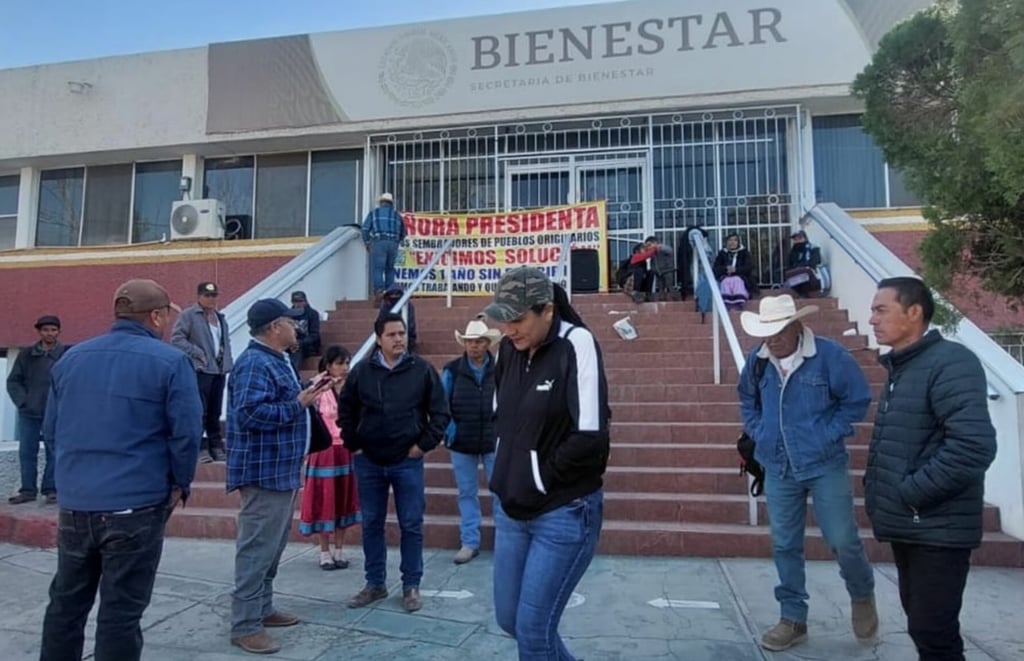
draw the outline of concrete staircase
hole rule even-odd
[[[760,526],[749,526],[745,480],[739,476],[735,440],[741,430],[734,386],[738,373],[723,343],[723,385],[713,384],[711,322],[702,323],[691,302],[633,304],[625,295],[576,296],[573,302],[598,339],[604,352],[613,415],[611,460],[606,477],[605,521],[601,541],[601,552],[640,555],[735,556],[766,557],[771,551],[763,499],[758,504]],[[223,492],[223,467],[219,465],[201,465],[190,508],[171,519],[170,534],[193,537],[233,537],[238,497]],[[420,353],[439,368],[460,350],[452,335],[484,306],[483,299],[462,299],[448,310],[441,299],[416,300]],[[455,485],[446,450],[441,447],[426,457],[427,508],[426,539],[427,546],[456,549],[459,544]],[[808,321],[817,333],[836,338],[853,351],[877,393],[886,376],[862,335],[842,336],[853,325],[831,299],[815,301],[824,309]],[[365,340],[377,312],[368,302],[341,302],[321,328],[325,345],[340,343],[354,351]],[[989,506],[985,512],[986,541],[974,560],[982,564],[1022,566],[1022,543],[999,532],[998,510]],[[873,541],[863,507],[862,479],[871,425],[863,423],[850,443],[857,516],[873,559],[889,560],[888,548]],[[610,324],[628,310],[640,338],[629,342],[619,339]],[[816,529],[809,530],[808,557],[823,559],[831,556]],[[489,548],[493,542],[490,502],[485,497],[484,546]],[[397,544],[397,524],[390,521],[388,535]],[[813,508],[808,507],[808,524],[814,526]],[[744,339],[745,351],[754,343]]]
[[[760,526],[749,526],[745,479],[739,476],[735,441],[741,430],[735,387],[738,373],[723,339],[722,347],[723,385],[713,384],[711,322],[702,323],[691,302],[635,304],[621,294],[576,296],[573,302],[601,344],[605,359],[612,412],[612,450],[606,480],[605,520],[600,543],[600,552],[613,554],[730,557],[769,557],[770,541],[763,499],[758,504]],[[234,538],[238,494],[224,494],[224,465],[200,465],[189,507],[170,519],[168,535],[189,537]],[[448,310],[440,298],[415,301],[419,335],[418,352],[439,368],[459,351],[452,334],[480,311],[485,300],[461,298]],[[447,451],[441,447],[426,457],[427,502],[426,543],[429,547],[457,549],[459,545],[456,491]],[[814,301],[823,309],[807,322],[818,334],[839,339],[863,367],[877,397],[886,376],[862,335],[842,336],[855,326],[831,299]],[[369,334],[376,312],[369,302],[342,302],[322,326],[324,345],[339,343],[355,351]],[[985,541],[973,558],[976,564],[1024,567],[1024,543],[1000,532],[998,510],[988,506],[985,513]],[[872,560],[891,560],[889,548],[873,541],[864,509],[862,479],[872,424],[864,422],[849,443],[857,517]],[[620,340],[611,327],[627,311],[640,335],[635,341]],[[807,557],[822,560],[831,557],[816,528],[808,529]],[[490,500],[484,497],[484,548],[493,546]],[[398,544],[397,523],[392,519],[388,525],[389,543]],[[808,525],[814,526],[813,508],[808,507]],[[744,338],[744,351],[751,349],[755,343]]]

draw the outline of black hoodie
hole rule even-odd
[[[556,315],[548,336],[531,359],[528,351],[518,351],[507,337],[500,344],[495,370],[497,455],[489,488],[500,498],[502,508],[510,518],[527,520],[567,504],[602,487],[609,451],[609,410],[607,402],[607,385],[599,345],[588,330],[560,320]]]

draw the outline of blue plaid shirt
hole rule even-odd
[[[226,488],[229,492],[243,486],[255,486],[274,491],[296,490],[300,487],[301,466],[306,451],[309,434],[307,410],[298,401],[300,385],[293,369],[286,356],[256,341],[252,341],[236,361],[229,380],[226,437],[228,451]]]
[[[377,240],[385,240],[402,241],[406,236],[406,229],[400,213],[389,205],[381,205],[368,213],[362,225],[362,237],[365,244]]]

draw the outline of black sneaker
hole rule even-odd
[[[200,451],[198,458],[198,463],[203,464],[212,463],[214,460],[209,451],[204,449]]]
[[[210,454],[213,462],[226,462],[226,451],[222,448],[218,447],[210,450]]]

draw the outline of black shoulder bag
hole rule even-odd
[[[740,476],[749,475],[753,478],[750,488],[750,494],[754,497],[760,496],[763,492],[765,473],[763,468],[755,458],[755,440],[748,435],[744,429],[737,441],[737,449],[740,456]],[[755,406],[760,412],[761,408],[761,387],[760,383],[765,371],[768,360],[764,358],[757,358],[754,364]]]

